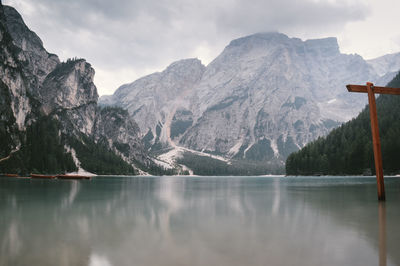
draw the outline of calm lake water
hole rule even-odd
[[[150,266],[167,265],[175,266],[184,265],[285,265],[400,265],[400,178],[385,178],[387,202],[379,206],[377,199],[375,178],[318,177],[98,177],[91,180],[38,180],[7,178],[0,178],[0,265],[99,265],[146,265]]]

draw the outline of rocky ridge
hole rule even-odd
[[[139,128],[136,124],[124,111],[117,108],[108,108],[102,109],[97,106],[98,96],[97,89],[93,82],[94,70],[84,59],[71,59],[66,62],[60,62],[57,56],[46,51],[39,37],[26,26],[22,18],[14,8],[0,5],[0,47],[1,51],[0,74],[0,89],[2,105],[2,114],[0,118],[0,132],[2,139],[2,145],[1,158],[9,158],[12,152],[16,152],[27,143],[28,134],[26,130],[39,121],[44,117],[57,121],[59,136],[55,136],[65,148],[64,153],[73,155],[75,161],[80,159],[82,155],[74,150],[73,143],[81,148],[86,146],[95,149],[96,145],[102,145],[118,156],[113,158],[118,161],[119,156],[132,166],[145,168],[153,163],[146,154],[140,138]],[[25,159],[29,160],[30,156],[23,151]],[[82,164],[76,163],[77,168]],[[6,164],[7,160],[1,163]]]
[[[394,57],[367,61],[357,54],[350,55],[340,53],[336,38],[329,38],[303,41],[297,38],[292,38],[280,33],[273,32],[256,34],[233,40],[218,57],[205,67],[194,59],[175,62],[163,72],[150,75],[118,88],[114,95],[100,98],[100,104],[120,106],[127,108],[143,132],[147,132],[144,139],[151,144],[161,142],[165,146],[180,147],[222,156],[229,159],[271,161],[282,164],[288,155],[313,140],[328,133],[331,129],[355,116],[365,105],[366,99],[360,95],[348,94],[344,85],[351,83],[363,83],[371,81],[384,86],[395,74],[389,71]],[[178,75],[170,69],[179,65],[181,70]],[[159,76],[169,76],[163,81]]]
[[[155,73],[142,78],[130,84],[123,85],[111,96],[101,98],[100,104],[104,105],[119,106],[128,110],[134,119],[138,124],[141,131],[145,136],[144,139],[148,145],[153,145],[157,143],[169,143],[169,127],[173,118],[170,114],[175,114],[177,107],[186,106],[185,96],[190,94],[194,85],[198,83],[204,72],[205,68],[198,59],[186,59],[173,63],[160,73]]]

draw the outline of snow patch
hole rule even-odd
[[[12,154],[18,151],[19,151],[19,150],[21,146],[19,145],[13,150],[12,150],[8,156],[3,158],[0,158],[0,162],[6,160],[8,160],[11,156]]]
[[[157,157],[158,160],[163,162],[164,163],[169,165],[172,166],[176,164],[176,159],[181,158],[183,154],[183,152],[180,148],[176,147],[166,153],[162,154]]]
[[[151,176],[151,174],[148,174],[150,173],[144,171],[140,169],[134,165],[133,164],[134,169],[138,171],[138,175],[143,176]]]
[[[276,141],[277,140],[271,139],[270,141],[270,145],[274,153],[275,158],[276,157],[279,157],[279,152],[278,147]]]
[[[180,147],[176,146],[178,148],[184,151],[190,152],[200,156],[204,156],[219,160],[227,163],[231,162],[227,159],[221,156],[209,154],[209,153],[202,152],[194,150],[179,146]]]
[[[152,158],[154,163],[158,164],[157,165],[162,167],[166,169],[171,169],[175,168],[173,166],[170,162],[168,163],[163,161],[156,158]]]
[[[182,164],[178,164],[175,159],[181,158],[183,155],[183,150],[179,148],[175,147],[175,148],[171,150],[166,153],[160,155],[155,159],[153,159],[154,162],[161,166],[165,168],[172,169],[177,167],[175,166],[181,167],[182,171],[188,171],[190,176],[193,176],[194,174],[193,170]]]
[[[67,175],[79,175],[92,176],[96,176],[96,174],[92,173],[87,171],[81,167],[81,163],[77,157],[76,155],[76,151],[72,148],[66,145],[64,147],[66,151],[70,153],[75,164],[78,169],[78,171],[74,172],[67,173]]]
[[[244,151],[244,156],[242,157],[246,158],[246,154],[249,149],[256,143],[254,141],[251,143],[250,144]]]
[[[85,170],[81,168],[79,168],[78,171],[66,173],[66,175],[76,175],[91,176],[97,176],[97,174],[92,173]]]
[[[234,155],[238,153],[243,143],[243,139],[244,138],[240,139],[240,141],[235,144],[229,151],[228,154],[233,156]]]
[[[179,166],[181,166],[183,171],[188,171],[190,176],[194,176],[194,174],[193,170],[182,164],[179,164]]]
[[[338,100],[335,98],[330,100],[326,103],[330,104],[335,102]]]
[[[209,157],[215,159],[225,162],[229,164],[231,164],[229,160],[223,157],[202,152],[194,150],[179,146],[174,145],[173,149],[165,153],[158,156],[157,157],[158,162],[163,164],[164,165],[168,165],[172,168],[175,168],[175,166],[179,166],[183,168],[181,169],[189,171],[190,175],[193,175],[193,171],[185,165],[177,164],[176,159],[180,158],[182,157],[184,152],[188,152],[201,156]]]

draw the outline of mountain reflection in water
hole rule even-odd
[[[380,206],[376,200],[376,187],[374,178],[304,177],[300,178],[256,177],[100,177],[89,180],[37,180],[6,178],[0,178],[0,265],[235,265],[399,265],[400,232],[396,229],[400,221],[400,178],[386,178],[387,202]]]

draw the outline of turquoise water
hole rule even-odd
[[[400,178],[385,178],[387,203],[379,205],[377,200],[375,178],[371,177],[138,177],[98,177],[91,180],[39,180],[8,178],[0,178],[0,265],[150,265],[309,265],[400,265]]]

